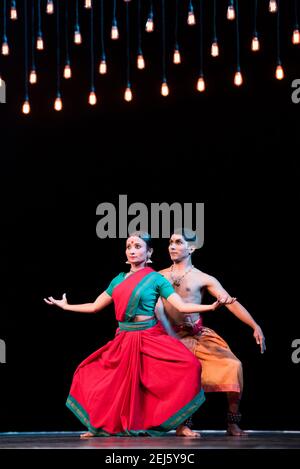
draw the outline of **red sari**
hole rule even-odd
[[[75,372],[69,396],[66,403],[68,407],[93,434],[101,436],[118,435],[131,435],[136,436],[142,434],[159,435],[177,427],[196,411],[205,400],[201,384],[201,367],[198,360],[176,339],[167,335],[164,329],[156,319],[140,322],[133,322],[133,319],[150,297],[167,296],[173,292],[170,283],[162,276],[148,267],[128,277],[115,286],[112,293],[117,318],[120,327],[114,339],[88,357],[80,364]]]

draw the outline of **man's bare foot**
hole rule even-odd
[[[176,430],[176,436],[182,436],[186,437],[199,438],[201,437],[200,433],[192,431],[190,428],[184,425],[180,425]]]
[[[227,433],[231,436],[248,436],[248,434],[240,428],[237,424],[231,423],[229,423],[227,429]]]
[[[95,435],[93,433],[88,431],[89,432],[86,432],[80,435],[81,440],[82,439],[85,439],[95,437]]]

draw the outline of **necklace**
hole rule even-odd
[[[141,268],[136,270],[130,269],[129,273],[135,273],[143,269],[144,267]]]
[[[187,270],[185,270],[184,274],[180,277],[174,278],[173,272],[174,268],[174,263],[171,267],[171,276],[172,284],[177,287],[180,286],[181,283],[183,279],[194,267],[192,264]]]
[[[135,270],[137,271],[131,269],[125,274],[125,278],[126,278],[132,275],[142,269]]]

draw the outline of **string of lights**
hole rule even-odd
[[[99,0],[0,0],[0,37],[1,41],[0,70],[0,87],[6,80],[5,74],[7,57],[12,56],[19,45],[15,39],[15,28],[10,27],[10,22],[15,22],[23,32],[24,98],[20,108],[24,114],[29,114],[31,110],[30,90],[32,85],[39,84],[39,57],[41,53],[48,54],[54,42],[48,41],[49,23],[46,28],[46,15],[51,15],[55,18],[52,31],[55,35],[56,77],[56,92],[53,109],[60,112],[63,108],[62,100],[63,88],[62,77],[69,81],[74,76],[73,65],[71,70],[71,60],[82,43],[89,44],[90,64],[90,80],[87,104],[94,106],[97,102],[97,69],[95,73],[95,62],[99,63],[98,71],[101,76],[107,74],[110,61],[108,41],[123,40],[125,45],[122,49],[126,66],[124,73],[124,100],[129,103],[134,99],[135,93],[131,77],[134,64],[137,69],[151,69],[144,43],[148,33],[157,33],[160,42],[161,64],[161,96],[166,97],[172,92],[167,77],[171,72],[169,66],[171,60],[176,66],[181,64],[184,58],[184,49],[181,45],[185,33],[184,28],[193,28],[199,38],[198,47],[198,73],[195,77],[195,90],[204,93],[208,85],[203,73],[209,58],[205,52],[208,47],[210,56],[216,61],[221,54],[219,28],[222,21],[235,23],[235,32],[231,47],[235,52],[235,60],[232,86],[241,87],[244,83],[243,66],[240,37],[241,27],[241,13],[238,0]],[[274,62],[274,78],[281,80],[285,78],[284,61],[281,46],[283,31],[281,19],[284,8],[289,8],[291,21],[289,42],[291,47],[300,44],[300,37],[298,17],[298,0],[250,0],[252,23],[249,41],[249,50],[256,54],[260,52],[263,46],[263,33],[260,18],[261,11],[270,16],[276,15],[274,34],[275,53]],[[209,4],[211,20],[208,24],[204,19]],[[209,33],[209,44],[205,43],[204,31]],[[88,24],[87,31],[81,25]],[[135,55],[134,61],[130,55]],[[168,34],[173,36],[170,40]]]

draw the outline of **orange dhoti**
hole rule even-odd
[[[177,332],[180,340],[200,361],[202,366],[202,385],[205,392],[234,392],[241,393],[243,388],[243,376],[242,365],[239,359],[233,353],[226,342],[214,331],[206,327],[202,327],[201,331],[194,335],[190,335],[188,331],[184,330]]]

